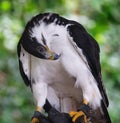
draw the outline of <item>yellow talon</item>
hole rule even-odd
[[[32,123],[39,123],[39,119],[37,118],[33,118],[31,122]]]
[[[30,122],[33,123],[39,123],[40,122],[38,118],[37,117],[33,117],[32,121]],[[41,110],[41,109],[38,105],[36,108],[37,113],[38,112],[42,111]],[[34,115],[35,115],[35,114],[34,113]]]
[[[41,110],[42,109],[38,106],[37,105],[36,111],[40,112]]]
[[[73,117],[72,121],[75,122],[78,117],[84,116],[84,123],[87,123],[87,118],[85,114],[83,114],[85,113],[81,111],[79,112]]]
[[[72,117],[78,113],[78,112],[71,111],[70,113],[69,111],[69,115]]]
[[[72,122],[75,123],[75,122],[78,118],[83,116],[84,123],[87,123],[87,117],[85,113],[81,110],[78,112],[73,111],[69,112],[69,114],[72,118]],[[88,105],[88,101],[84,99],[83,102],[83,104]]]
[[[78,118],[79,117],[83,116],[84,118],[84,123],[87,123],[87,118],[84,112],[82,111],[76,112],[72,111],[68,114],[72,117],[72,121],[75,122]]]
[[[85,98],[83,101],[83,105],[84,104],[88,105],[88,102]]]

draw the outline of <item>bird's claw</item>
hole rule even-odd
[[[82,111],[76,112],[72,111],[68,114],[71,116],[72,120],[73,123],[87,123],[87,118],[86,114]]]
[[[50,122],[43,114],[38,111],[35,111],[35,112],[32,118],[31,123],[50,123]]]
[[[40,122],[38,118],[34,117],[34,119],[33,117],[31,123],[39,123]]]
[[[73,123],[87,123],[88,121],[88,119],[90,114],[91,108],[87,105],[89,104],[84,101],[80,108],[77,112],[73,111],[72,111],[68,114],[71,116],[72,120]],[[85,102],[85,103],[84,104],[84,102]]]

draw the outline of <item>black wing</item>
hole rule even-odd
[[[99,88],[105,104],[106,104],[107,107],[108,105],[108,100],[105,89],[104,88],[103,82],[102,81],[101,72],[100,61],[99,54],[100,50],[98,45],[96,41],[94,41],[96,40],[91,37],[93,36],[90,36],[82,26],[82,25],[79,24],[75,22],[71,22],[75,24],[68,27],[68,31],[71,37],[73,37],[73,41],[75,41],[75,42],[79,48],[81,48],[84,55],[85,55],[89,65],[92,73],[97,82],[97,84]]]

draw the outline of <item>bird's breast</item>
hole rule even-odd
[[[61,63],[60,59],[56,60],[49,60],[39,59],[35,57],[32,58],[31,69],[32,67],[31,71],[32,73],[31,75],[33,79],[35,79],[36,82],[44,82],[48,84],[49,85],[51,85],[55,83],[66,83],[62,81],[64,81],[69,82],[67,81],[73,82],[73,78],[67,73]]]
[[[80,90],[81,92],[80,88],[78,89],[74,87],[74,86],[76,79],[67,72],[62,65],[60,59],[56,60],[52,61],[54,60],[46,60],[34,58],[32,60],[33,64],[32,62],[32,74],[31,74],[33,79],[38,83],[42,82],[46,83],[46,84],[54,89],[56,93],[59,97],[70,97],[74,96],[74,97],[79,100],[79,98],[81,98]],[[76,94],[77,97],[75,97]]]

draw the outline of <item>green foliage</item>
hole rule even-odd
[[[110,105],[109,110],[113,123],[119,123],[120,119],[120,98],[119,94],[120,84],[120,75],[119,77],[120,69],[120,56],[119,58],[120,50],[120,13],[119,15],[120,9],[120,0],[90,0],[92,1],[86,0],[66,0],[68,1],[62,0],[0,0],[0,122],[3,123],[20,123],[20,122],[24,123],[29,122],[35,108],[33,98],[29,88],[26,88],[21,77],[19,73],[18,67],[18,63],[16,51],[16,47],[25,25],[30,18],[35,15],[41,12],[47,12],[49,11],[58,13],[74,20],[77,18],[95,38],[100,45],[101,51],[101,62],[103,79],[105,83],[110,101]]]

